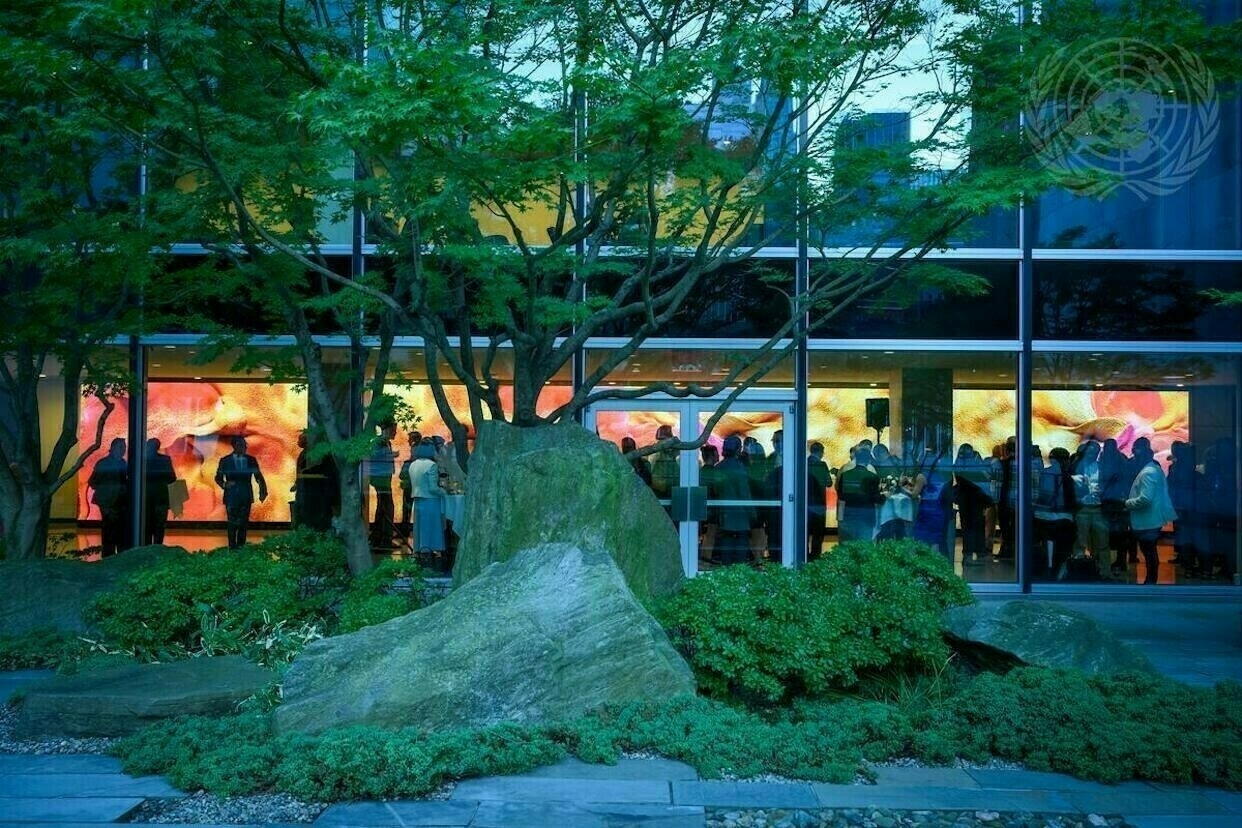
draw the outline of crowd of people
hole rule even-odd
[[[1233,578],[1237,487],[1235,446],[1222,438],[1201,457],[1191,442],[1173,442],[1166,473],[1147,438],[1137,438],[1124,452],[1115,439],[1084,438],[1074,451],[1056,446],[1044,457],[1040,446],[1031,446],[1029,472],[1033,529],[1027,563],[1032,580],[1128,580],[1142,558],[1144,584],[1156,584],[1160,563],[1157,543],[1166,526],[1172,526],[1173,563],[1180,579]],[[960,532],[962,565],[978,566],[993,562],[1016,562],[1018,477],[1015,437],[983,454],[967,443],[955,451],[930,447],[908,450],[906,459],[867,439],[856,444],[840,468],[828,466],[821,442],[810,443],[807,461],[807,560],[822,556],[828,532],[828,492],[834,491],[839,541],[913,538],[928,544],[954,563]],[[753,437],[730,434],[719,446],[707,442],[699,451],[699,479],[710,505],[700,525],[700,549],[704,562],[725,564],[781,560],[782,432],[775,432],[771,454]],[[671,427],[661,426],[655,435],[656,449],[650,460],[637,454],[637,441],[627,436],[619,443],[635,472],[665,504],[680,481],[680,455]]]
[[[374,496],[375,510],[370,529],[370,543],[377,552],[387,552],[407,544],[418,553],[443,556],[452,551],[452,538],[445,533],[444,496],[464,489],[465,474],[456,460],[454,448],[441,437],[408,432],[409,453],[398,469],[399,453],[391,446],[397,430],[394,421],[380,425],[378,439],[363,469]],[[112,556],[136,543],[129,535],[130,469],[125,439],[113,439],[106,455],[97,461],[87,482],[91,505],[99,510],[102,556]],[[225,509],[227,546],[235,550],[246,543],[253,504],[268,499],[268,484],[257,458],[248,452],[244,436],[229,437],[232,452],[220,458],[213,477]],[[291,516],[293,525],[328,531],[340,512],[339,472],[331,454],[311,450],[306,431],[299,436]],[[163,544],[170,512],[176,510],[170,494],[178,481],[171,458],[162,452],[159,439],[148,439],[142,465],[144,477],[143,530],[139,545]],[[402,509],[398,519],[393,496],[395,479],[400,490]],[[203,458],[187,437],[188,450],[196,452],[200,466]]]

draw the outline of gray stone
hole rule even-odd
[[[819,805],[815,792],[809,784],[801,783],[755,782],[707,781],[672,782],[673,803],[681,805],[699,805],[710,807],[777,808],[810,808]]]
[[[951,646],[971,663],[986,669],[1001,669],[1022,664],[1045,667],[1070,667],[1092,674],[1126,671],[1157,672],[1142,653],[1117,637],[1086,614],[1054,602],[1015,600],[1002,603],[984,603],[947,609],[944,614],[945,635]]]
[[[8,798],[0,800],[0,804],[6,825],[17,823],[64,823],[68,822],[101,823],[117,822],[143,802],[143,798],[118,798],[83,797],[54,799],[40,798]]]
[[[91,630],[84,616],[85,610],[98,595],[110,590],[135,571],[165,557],[188,553],[179,547],[152,546],[133,549],[95,562],[61,559],[22,561],[0,561],[0,636],[17,636],[41,630],[51,630],[70,633],[85,633]]]
[[[670,783],[663,780],[616,780],[552,779],[520,776],[516,777],[490,777],[464,780],[458,783],[451,796],[451,800],[472,801],[612,803],[671,805]]]
[[[661,506],[614,447],[574,423],[521,429],[491,420],[482,424],[470,465],[465,524],[454,567],[453,582],[457,587],[479,574],[488,564],[509,559],[519,551],[546,543],[564,543],[612,555],[635,596],[645,605],[650,598],[670,594],[678,588],[683,576],[677,532]]]
[[[157,721],[184,715],[218,716],[234,713],[239,702],[263,690],[275,680],[275,674],[238,656],[231,655],[160,664],[141,664],[55,677],[27,689],[21,701],[14,733],[21,739],[42,736],[122,736]]]
[[[559,802],[533,803],[492,801],[481,803],[475,818],[470,824],[470,828],[595,828],[624,828],[639,825],[655,828],[703,828],[705,822],[704,809],[664,805],[613,803],[581,803]]]
[[[602,551],[585,551],[566,544],[546,544],[494,565],[441,601],[414,613],[352,633],[311,643],[293,662],[283,680],[284,702],[275,710],[275,723],[281,731],[317,732],[335,726],[362,724],[390,727],[416,726],[431,729],[455,726],[483,726],[507,721],[536,722],[569,719],[601,704],[694,693],[692,672],[669,643],[663,630],[636,601],[611,558]]]
[[[14,797],[45,798],[80,797],[112,798],[121,797],[181,797],[186,795],[172,786],[161,777],[130,777],[121,773],[61,773],[55,774],[21,773],[0,775],[0,798]]]

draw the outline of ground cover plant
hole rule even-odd
[[[1023,668],[1002,676],[986,674],[966,679],[939,704],[915,705],[847,697],[801,702],[760,711],[702,697],[683,697],[604,708],[573,722],[542,726],[503,725],[484,729],[424,733],[412,728],[394,731],[358,726],[312,736],[274,733],[266,716],[252,714],[226,719],[191,718],[158,724],[118,742],[113,749],[131,774],[165,774],[179,787],[229,795],[280,790],[310,801],[420,796],[448,781],[478,775],[518,773],[574,754],[585,761],[611,763],[627,751],[648,751],[689,763],[705,778],[746,777],[769,773],[794,778],[843,783],[870,774],[867,763],[912,756],[936,764],[960,758],[980,760],[995,756],[1106,783],[1131,778],[1242,789],[1242,741],[1238,737],[1242,684],[1223,683],[1214,688],[1193,688],[1155,677],[1128,675],[1088,678],[1072,671]],[[1076,699],[1075,711],[1049,715],[1044,704]]]

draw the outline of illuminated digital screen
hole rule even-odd
[[[306,395],[290,384],[269,384],[265,382],[151,382],[148,388],[147,434],[161,442],[161,451],[171,457],[177,477],[186,481],[189,497],[180,520],[191,521],[225,521],[221,490],[213,480],[220,459],[232,452],[231,437],[239,435],[247,439],[247,453],[255,457],[268,485],[268,500],[254,503],[250,520],[284,522],[290,519],[289,503],[296,470],[297,438],[307,423]],[[90,503],[86,485],[91,471],[114,437],[125,439],[128,401],[121,399],[106,422],[101,451],[88,460],[78,476],[78,517],[99,518],[98,508]],[[91,440],[104,408],[92,397],[83,404],[79,440]]]

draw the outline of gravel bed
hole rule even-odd
[[[1133,828],[1119,816],[1044,814],[983,811],[917,811],[868,808],[864,809],[806,810],[770,809],[762,810],[706,809],[707,828]],[[148,798],[125,819],[130,824],[209,824],[260,825],[267,823],[310,824],[326,809],[326,804],[304,802],[284,794],[220,797],[200,791],[184,798]],[[103,738],[63,738],[39,740],[18,740],[11,736],[17,713],[10,705],[0,706],[0,754],[106,754],[114,740]],[[963,768],[1016,768],[1020,765],[994,760],[984,765],[958,763]],[[804,781],[769,775],[734,781],[793,783]],[[425,798],[436,800],[447,799],[455,786],[447,784]],[[897,758],[884,765],[907,767],[919,766],[918,760]],[[627,753],[625,758],[657,758],[651,753]],[[857,784],[867,784],[860,776]]]

